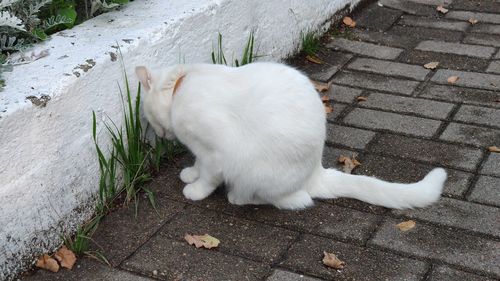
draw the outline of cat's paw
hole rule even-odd
[[[207,197],[213,192],[215,188],[210,187],[203,184],[199,182],[195,182],[195,183],[188,184],[184,187],[183,191],[183,195],[188,199],[195,201],[201,200],[206,198]]]
[[[199,174],[198,170],[194,167],[187,167],[182,170],[180,174],[180,178],[184,183],[189,184],[194,182],[199,178]]]

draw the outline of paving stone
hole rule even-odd
[[[454,117],[455,120],[471,123],[500,127],[500,122],[499,124],[500,116],[500,109],[488,108],[470,105],[462,105]]]
[[[362,94],[362,90],[349,87],[342,86],[333,84],[326,93],[330,99],[334,101],[335,102],[348,103],[352,103],[356,98]]]
[[[168,199],[159,195],[155,197],[156,209],[152,207],[146,198],[140,198],[138,210],[136,216],[135,205],[131,203],[127,208],[123,208],[113,212],[104,217],[92,238],[91,243],[91,250],[99,251],[104,255],[111,264],[115,266],[121,263],[126,257],[130,256],[133,252],[150,238],[164,223],[167,220],[183,209],[184,204]]]
[[[451,42],[459,42],[462,37],[462,32],[442,29],[418,27],[395,25],[387,32],[388,35],[399,36],[406,39],[411,38],[419,40],[437,40]],[[414,46],[415,46],[420,42],[418,41]]]
[[[378,6],[376,2],[367,7],[367,8],[362,10],[357,14],[353,17],[357,24],[357,26],[380,31],[386,30],[391,27],[394,22],[403,14],[402,12]]]
[[[500,224],[497,222],[500,217],[500,209],[498,208],[487,206],[450,198],[441,198],[441,200],[437,203],[425,208],[410,210],[393,210],[392,214],[403,216],[414,219],[426,221],[445,226],[449,226],[476,232],[496,237],[500,237]]]
[[[418,36],[407,36],[407,34],[399,35],[401,34],[393,34],[394,27],[388,32],[371,31],[367,30],[357,29],[352,30],[353,36],[359,40],[373,43],[377,43],[388,46],[400,48],[405,48],[412,49],[421,41],[420,38],[415,38]],[[461,37],[457,37],[457,42]],[[429,39],[428,37],[424,39]]]
[[[482,150],[457,145],[449,144],[427,140],[384,134],[372,142],[371,147],[372,152],[382,153],[409,159],[424,161],[432,164],[450,166],[468,170],[474,171],[482,156]]]
[[[114,281],[153,281],[154,279],[143,277],[131,272],[110,267],[100,262],[99,262],[86,257],[78,259],[76,264],[72,270],[61,269],[58,273],[54,273],[44,270],[38,270],[32,275],[23,277],[22,280],[29,281],[65,281],[70,280],[93,281],[99,280]],[[150,271],[149,275],[151,275]]]
[[[492,106],[496,107],[500,107],[500,103],[494,100],[500,100],[500,92],[467,88],[432,84],[427,85],[419,96],[424,97],[436,99],[445,101],[469,104],[484,105]]]
[[[480,176],[472,192],[468,198],[471,201],[492,205],[500,207],[500,178],[487,176]]]
[[[331,105],[333,108],[333,112],[329,114],[327,114],[327,119],[332,122],[336,121],[341,113],[344,111],[347,106],[343,104],[335,103],[332,105]]]
[[[317,202],[315,206],[305,210],[299,211],[282,211],[275,208],[263,206],[246,214],[242,215],[250,219],[286,228],[297,231],[334,238],[338,240],[351,242],[362,245],[367,240],[380,220],[380,216],[374,214],[370,214],[339,206],[325,203]]]
[[[426,164],[416,163],[407,159],[398,159],[393,157],[368,154],[360,158],[362,165],[357,167],[353,172],[354,174],[358,174],[376,177],[390,182],[413,183],[419,181],[424,178],[426,174],[432,170],[434,166]],[[443,193],[445,196],[462,197],[468,189],[470,183],[472,178],[473,174],[455,170],[453,169],[446,169],[448,176],[444,188]]]
[[[255,222],[244,220],[196,207],[190,207],[180,214],[167,224],[160,230],[159,234],[166,237],[183,241],[185,234],[203,234],[208,233],[213,236],[224,242],[218,248],[219,251],[240,256],[244,256],[249,257],[254,260],[262,260],[266,262],[272,262],[279,258],[282,254],[296,238],[298,233],[283,229],[255,223]],[[254,241],[260,241],[257,245]]]
[[[477,271],[494,276],[500,277],[500,267],[498,267],[500,256],[500,242],[467,234],[444,228],[440,228],[419,223],[411,230],[404,232],[400,231],[395,225],[403,220],[389,219],[383,223],[376,233],[374,237],[369,243],[382,248],[417,257],[436,259],[442,262],[465,268],[472,271]]]
[[[360,149],[364,149],[368,143],[372,140],[375,135],[375,132],[354,128],[336,125],[332,124],[327,124],[327,142],[330,142],[334,144],[339,144],[348,147]]]
[[[272,275],[265,280],[270,281],[320,281],[320,279],[318,279],[300,274],[290,272],[277,269],[273,271]]]
[[[452,54],[469,56],[483,58],[490,58],[495,51],[495,49],[491,47],[482,46],[465,44],[439,41],[428,40],[424,41],[417,45],[416,49],[418,50],[435,52],[446,53],[452,53]]]
[[[500,49],[496,54],[494,58],[496,59],[500,59]]]
[[[452,1],[454,0],[406,0],[408,1],[420,4],[434,6],[443,5],[441,6],[447,7],[454,2]]]
[[[457,123],[450,123],[440,137],[440,139],[459,143],[471,144],[477,146],[488,147],[495,144],[496,140],[500,140],[500,130],[495,130],[493,129],[476,126]]]
[[[361,108],[356,108],[347,115],[343,120],[346,124],[358,126],[364,128],[386,130],[417,136],[430,137],[434,135],[440,126],[441,122],[436,120],[426,119],[418,117],[403,115],[388,112],[384,112]]]
[[[336,49],[337,50],[342,50],[361,55],[383,59],[394,59],[399,56],[402,51],[402,49],[378,45],[364,42],[348,40],[343,38],[335,38],[333,41],[327,44],[327,47]]]
[[[426,76],[430,71],[426,69],[421,66],[405,64],[389,61],[372,59],[364,58],[358,58],[349,64],[347,68],[355,70],[365,71],[392,76],[400,76],[417,80],[422,81],[424,80]]]
[[[378,93],[371,93],[367,99],[367,100],[359,103],[359,107],[364,107],[380,109],[403,113],[412,113],[432,118],[441,119],[445,119],[454,107],[453,104],[428,100],[422,99],[398,96]]]
[[[466,31],[470,24],[464,21],[449,21],[441,19],[422,17],[413,16],[409,15],[404,15],[398,23],[399,24],[409,26],[422,27],[451,30],[458,31]]]
[[[500,47],[500,35],[485,34],[477,33],[468,33],[462,42],[470,44],[487,45],[496,47]]]
[[[486,13],[480,13],[476,12],[464,11],[451,10],[444,16],[447,18],[461,20],[466,21],[472,18],[478,20],[479,22],[483,22],[500,24],[500,18],[498,14]]]
[[[421,5],[417,3],[403,0],[380,0],[379,3],[380,3],[384,6],[388,7],[405,12],[406,13],[414,15],[437,15],[437,13],[434,8],[426,5]]]
[[[133,256],[124,261],[121,267],[125,269],[146,274],[151,274],[155,269],[158,273],[157,278],[164,280],[262,280],[267,275],[270,270],[268,266],[249,260],[238,257],[225,254],[215,250],[211,250],[197,249],[187,243],[169,239],[162,235],[157,235],[140,248]]]
[[[407,95],[411,95],[413,91],[419,84],[419,82],[399,79],[395,78],[390,78],[386,76],[380,75],[362,73],[350,72],[343,71],[335,76],[333,80],[335,83],[358,87],[376,90],[386,91],[390,92],[399,93]]]
[[[454,84],[458,86],[464,86],[474,88],[493,90],[497,91],[500,90],[500,75],[486,74],[473,72],[469,72],[450,70],[439,69],[436,73],[431,79],[431,81],[444,84],[448,84],[447,79],[451,76],[457,76],[460,78]]]
[[[318,57],[326,63],[322,64],[318,64],[312,63],[303,58],[299,58],[294,61],[290,62],[295,66],[306,73],[311,79],[326,82],[345,64],[352,58],[352,55],[339,52],[333,52],[328,49],[321,49],[317,54]]]
[[[322,200],[325,202],[336,205],[353,209],[359,210],[363,212],[370,213],[379,214],[377,215],[382,215],[388,212],[389,209],[381,206],[372,205],[368,203],[354,199],[348,198],[334,198],[336,199],[332,199]]]
[[[422,276],[426,272],[427,266],[424,262],[402,257],[372,249],[363,248],[323,238],[307,235],[304,238],[290,248],[287,258],[279,265],[283,267],[289,268],[328,280],[366,280],[368,275],[370,280],[421,280]],[[322,260],[324,251],[334,253],[339,259],[343,260],[346,264],[345,268],[341,270],[334,270],[323,265],[321,261]]]
[[[431,273],[428,281],[455,281],[459,280],[476,281],[493,281],[493,279],[481,276],[466,272],[461,271],[445,266],[440,265],[434,268]]]
[[[453,9],[456,10],[461,10],[476,11],[494,13],[500,13],[500,2],[497,1],[499,0],[454,0],[452,4],[453,4]]]
[[[406,63],[421,65],[423,66],[425,64],[432,61],[438,61],[439,63],[438,69],[439,68],[472,71],[483,71],[488,67],[489,61],[485,59],[474,58],[466,56],[463,56],[452,54],[413,50],[408,50],[403,52],[398,59],[398,61]]]
[[[487,159],[482,168],[481,173],[482,174],[495,176],[500,177],[500,154],[498,153],[490,153],[490,154]]]
[[[488,24],[484,24],[481,23],[474,25],[472,29],[472,32],[479,33],[483,33],[500,35],[500,25]]]
[[[500,74],[500,61],[492,61],[488,67],[486,71],[489,72]]]

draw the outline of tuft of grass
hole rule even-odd
[[[252,30],[249,35],[248,39],[242,54],[241,60],[235,59],[232,65],[237,67],[254,62],[259,56],[254,53],[255,32]],[[223,52],[222,37],[221,33],[218,33],[217,49],[212,51],[211,56],[213,64],[220,64],[227,65],[227,61]]]
[[[301,33],[301,39],[302,51],[307,55],[314,56],[319,51],[320,45],[320,41],[319,39],[314,32],[308,32],[306,33]]]
[[[212,51],[211,56],[213,64],[222,64],[227,65],[227,62],[223,51],[222,42],[222,35],[219,31],[218,36],[217,44],[217,48],[216,52],[215,50]]]
[[[179,142],[175,140],[173,141],[168,140],[156,137],[155,141],[155,145],[153,151],[153,155],[152,159],[153,161],[152,165],[156,171],[159,171],[161,162],[163,159],[172,160],[176,156],[185,152],[186,148]]]

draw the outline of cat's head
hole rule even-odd
[[[163,138],[174,139],[175,137],[172,127],[171,118],[171,110],[173,93],[176,81],[181,77],[178,67],[173,67],[160,71],[152,73],[145,66],[137,66],[135,70],[137,76],[143,88],[143,94],[142,98],[143,102],[143,108],[144,114],[158,136]]]

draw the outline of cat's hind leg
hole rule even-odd
[[[198,166],[199,177],[193,182],[186,185],[183,190],[183,193],[186,198],[194,201],[201,200],[209,196],[223,181],[222,169],[217,165],[213,163],[207,161],[203,161],[197,158],[196,164],[198,163],[197,168]]]
[[[305,190],[299,190],[292,193],[276,199],[270,201],[271,204],[280,209],[284,209],[297,210],[306,208],[313,205],[314,203],[309,193]]]

